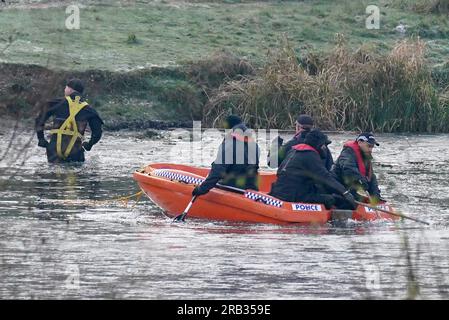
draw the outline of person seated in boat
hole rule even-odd
[[[296,132],[293,138],[288,141],[287,143],[283,144],[283,139],[279,136],[272,141],[271,147],[268,156],[267,161],[268,165],[272,168],[276,168],[285,158],[292,147],[299,144],[304,143],[305,137],[314,127],[314,122],[311,116],[304,114],[300,114],[295,123],[295,128]],[[333,158],[331,152],[327,146],[332,142],[329,140],[327,140],[325,145],[323,145],[322,161],[325,163],[325,167],[330,170],[333,164]],[[277,159],[275,158],[277,153]]]
[[[342,151],[334,165],[331,171],[343,185],[350,189],[352,194],[360,201],[368,201],[376,203],[382,200],[376,176],[373,171],[372,160],[372,152],[374,147],[380,145],[375,139],[373,134],[369,132],[364,132],[357,136],[355,140],[349,141],[344,144]]]
[[[247,128],[239,116],[231,115],[226,118],[224,125],[225,129],[230,129],[230,132],[226,135],[219,148],[216,159],[212,164],[210,172],[206,179],[198,186],[193,191],[192,195],[203,195],[210,191],[217,183],[242,189],[247,189],[258,190],[259,149],[251,134],[252,130]]]
[[[304,143],[295,145],[281,164],[278,169],[277,174],[277,179],[273,184],[269,194],[284,201],[293,202],[317,203],[324,204],[328,210],[335,205],[342,209],[355,209],[357,205],[351,193],[339,182],[335,178],[326,168],[322,159],[324,151],[322,147],[326,144],[327,136],[318,129],[313,129],[305,136]],[[326,193],[331,190],[334,192]]]
[[[103,122],[98,114],[87,102],[82,96],[84,89],[82,82],[78,79],[71,79],[66,85],[64,92],[65,97],[52,100],[48,103],[48,107],[39,114],[35,121],[38,140],[38,146],[46,149],[47,159],[49,163],[62,162],[70,162],[74,161],[81,162],[85,161],[84,151],[90,151],[92,147],[101,139]],[[45,124],[50,117],[53,117],[53,121],[50,142],[45,139],[44,132]],[[88,123],[91,130],[90,141],[81,142]]]

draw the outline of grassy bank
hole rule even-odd
[[[378,3],[380,10],[380,30],[365,29],[365,10],[370,1],[331,0],[309,1],[165,1],[80,1],[80,30],[67,30],[65,8],[72,2],[50,1],[30,1],[31,5],[1,5],[0,51],[1,74],[0,81],[0,111],[31,116],[51,97],[60,95],[67,77],[78,76],[86,82],[90,101],[100,112],[111,128],[121,128],[133,124],[138,127],[148,120],[185,121],[193,119],[203,120],[205,125],[213,125],[218,116],[231,109],[249,112],[247,119],[256,126],[290,127],[293,115],[306,109],[319,118],[325,129],[344,129],[369,128],[381,131],[448,131],[445,125],[449,78],[448,54],[449,22],[443,0],[422,1],[400,0],[383,0]],[[346,52],[340,51],[342,59],[334,61],[335,68],[346,61],[343,56],[355,57],[354,52],[367,52],[378,64],[347,64],[348,69],[362,67],[370,75],[357,80],[370,82],[371,94],[353,84],[351,88],[332,87],[323,72],[332,68],[332,62],[324,62],[323,57],[331,57],[334,50],[336,33],[344,35]],[[401,40],[419,37],[427,48],[420,57],[423,68],[414,73],[389,73],[393,78],[382,78],[382,73],[374,68],[388,66],[386,61]],[[290,92],[294,87],[275,93],[265,90],[270,74],[283,73],[286,79],[298,73],[300,65],[309,79],[319,83],[324,92],[312,90],[298,82],[305,95]],[[279,48],[286,47],[282,39],[289,39],[288,51],[292,61],[298,61],[297,66],[276,63]],[[406,81],[404,86],[376,86],[377,81],[392,80],[397,84]],[[232,85],[236,89],[250,90],[246,98],[232,93]],[[405,34],[394,29],[400,22],[405,26]],[[378,105],[387,102],[387,109],[377,109]],[[405,70],[398,65],[389,65],[397,71]],[[399,120],[404,114],[417,117]],[[265,81],[265,87],[253,85]],[[363,115],[367,112],[374,113],[368,118]],[[320,60],[314,65],[313,56]],[[385,89],[391,90],[386,98]],[[352,76],[343,72],[339,76]],[[417,84],[412,81],[418,75]],[[244,103],[249,109],[241,109]]]
[[[356,47],[369,42],[386,50],[390,50],[403,35],[394,30],[400,21],[407,26],[406,36],[419,36],[428,40],[430,58],[436,63],[443,63],[449,53],[449,23],[447,16],[417,12],[408,0],[379,0],[380,15],[380,30],[366,30],[365,25],[366,16],[365,9],[372,1],[331,0],[311,1],[129,1],[80,1],[80,30],[68,30],[65,26],[66,15],[65,10],[69,2],[44,1],[40,7],[36,5],[29,9],[2,6],[0,36],[0,59],[4,62],[39,65],[70,70],[99,69],[113,71],[120,71],[152,66],[163,66],[181,64],[187,60],[196,60],[210,56],[213,52],[225,49],[256,63],[266,61],[266,54],[268,50],[278,47],[280,38],[285,34],[291,39],[295,50],[325,50],[331,48],[335,33],[345,34],[351,46]]]
[[[192,126],[191,120],[203,120],[203,109],[209,98],[209,94],[227,81],[235,81],[253,74],[254,70],[249,63],[227,52],[219,52],[206,59],[188,63],[182,66],[163,67],[157,67],[120,73],[103,70],[94,70],[76,71],[56,70],[34,65],[8,64],[0,64],[0,72],[2,76],[0,80],[0,114],[6,114],[21,118],[31,118],[36,116],[39,111],[43,109],[50,98],[62,96],[66,81],[72,77],[80,78],[84,82],[86,89],[86,97],[91,105],[101,114],[107,129],[114,130],[128,128],[132,129],[149,128],[164,128],[168,126]]]

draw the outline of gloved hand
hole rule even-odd
[[[357,205],[353,196],[348,189],[347,191],[343,193],[343,196],[348,203],[354,208],[352,209],[356,209],[357,207]]]
[[[324,195],[324,204],[327,210],[331,209],[335,204],[336,200],[335,199],[332,195]]]
[[[92,147],[92,145],[88,142],[84,142],[83,141],[82,146],[86,151],[90,151]]]
[[[49,144],[47,140],[45,139],[40,139],[38,142],[38,146],[40,147],[47,148]]]
[[[209,192],[209,190],[205,190],[200,187],[202,186],[196,186],[192,192],[192,196],[198,196],[203,195]]]

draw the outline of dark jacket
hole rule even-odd
[[[305,144],[301,144],[295,146],[289,153],[278,169],[277,174],[277,181],[272,184],[271,195],[285,201],[293,202],[297,201],[308,202],[321,202],[319,195],[323,189],[328,189],[342,195],[346,190],[334,177],[326,168],[318,152],[311,147]]]
[[[272,168],[276,168],[286,158],[288,153],[291,151],[293,146],[304,143],[305,137],[310,130],[306,130],[298,133],[290,140],[286,144],[281,144],[275,141],[274,140],[272,146],[268,155],[267,161],[268,165]],[[331,170],[333,163],[333,158],[331,153],[328,147],[326,145],[325,150],[324,158],[323,156],[322,159],[327,170]],[[276,165],[271,156],[276,154],[276,142],[278,145],[278,151],[277,149],[278,161]]]
[[[44,132],[45,124],[49,118],[53,117],[52,129],[58,129],[69,116],[69,104],[66,98],[61,98],[50,101],[47,108],[39,114],[35,121],[37,136],[40,141],[45,139]],[[88,123],[91,130],[91,137],[89,143],[90,147],[97,143],[101,139],[103,122],[99,115],[91,106],[87,105],[74,117],[78,128],[78,132],[83,136]],[[84,150],[82,147],[82,141],[78,138],[69,155],[66,159],[61,159],[58,155],[56,150],[57,140],[57,134],[52,134],[49,145],[47,147],[47,157],[49,162],[84,161]],[[67,147],[71,138],[70,136],[62,135],[62,142],[61,144],[62,150],[66,150]],[[81,96],[75,92],[70,96],[73,100],[77,96]],[[81,97],[80,102],[86,101]]]
[[[369,192],[370,195],[380,197],[380,193],[376,176],[373,172],[371,159],[367,159],[363,154],[355,141],[350,141],[345,144],[341,153],[333,167],[332,172],[342,184],[354,191],[360,187]],[[363,161],[364,168],[359,168],[359,162]],[[362,174],[361,169],[365,169],[365,174]],[[358,157],[356,153],[359,153]]]
[[[209,174],[204,182],[200,186],[201,191],[209,191],[218,183],[242,189],[249,189],[258,190],[258,184],[259,154],[260,154],[259,147],[250,134],[250,131],[242,124],[232,127],[232,130],[224,139],[219,148],[216,159],[213,163]]]

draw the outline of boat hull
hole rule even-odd
[[[327,210],[324,205],[318,204],[296,203],[282,201],[266,194],[277,177],[274,172],[260,172],[260,191],[248,190],[233,190],[218,188],[214,188],[208,193],[197,198],[187,214],[190,218],[276,224],[324,224],[336,217],[331,210]],[[209,169],[174,164],[159,163],[151,164],[140,170],[134,172],[133,177],[137,182],[142,191],[158,206],[164,210],[166,214],[173,217],[182,213],[192,197],[191,195],[193,188],[204,180],[208,173]],[[360,206],[354,211],[345,216],[358,220],[396,219],[391,215]],[[383,209],[392,210],[390,206],[384,204]]]

